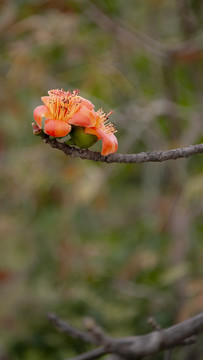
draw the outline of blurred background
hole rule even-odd
[[[2,0],[0,7],[0,118],[0,360],[61,359],[74,356],[88,349],[87,345],[61,335],[45,318],[50,311],[80,327],[84,316],[91,316],[112,336],[138,335],[152,330],[147,323],[148,316],[154,316],[163,328],[203,311],[203,168],[202,155],[162,163],[130,164],[102,164],[71,158],[45,144],[32,134],[33,109],[42,103],[40,98],[53,88],[80,89],[80,95],[92,101],[98,110],[101,106],[107,112],[116,111],[111,117],[118,130],[119,152],[133,153],[142,151],[163,150],[202,142],[203,64],[203,5],[201,0],[176,1],[166,0],[104,0],[100,1],[30,0],[9,1]],[[201,338],[195,346],[174,351],[174,359],[203,358],[203,346]],[[91,149],[101,150],[101,143]]]

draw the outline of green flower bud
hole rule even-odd
[[[85,132],[85,128],[80,126],[72,126],[72,129],[69,135],[71,136],[71,139],[78,147],[83,148],[88,148],[90,147],[97,142],[98,139],[97,136],[90,134],[86,134]]]

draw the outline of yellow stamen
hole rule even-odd
[[[111,135],[109,134],[113,134],[117,132],[117,130],[112,122],[108,121],[110,120],[108,119],[111,114],[115,112],[114,111],[110,111],[107,115],[102,109],[99,109],[97,113],[98,113],[99,117],[99,120],[98,127],[102,127],[106,134]]]
[[[62,88],[61,90],[57,89],[53,89],[48,92],[49,96],[49,101],[48,106],[50,111],[55,119],[62,120],[66,121],[73,116],[78,109],[79,109],[81,101],[82,101],[80,97],[78,96],[79,92],[78,90],[74,90],[72,94],[70,91],[65,92]]]

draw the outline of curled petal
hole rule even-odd
[[[52,119],[48,119],[46,120],[45,121],[44,132],[49,135],[55,137],[63,137],[65,136],[70,132],[71,128],[71,127],[67,122],[59,120]]]
[[[85,133],[95,135],[99,138],[97,139],[102,139],[102,150],[101,154],[106,156],[112,153],[116,152],[118,148],[118,144],[116,136],[112,133],[107,133],[105,128],[100,128],[94,127],[96,128],[87,128],[85,129]]]
[[[90,110],[83,106],[68,120],[68,123],[72,125],[87,127],[94,127],[96,122],[95,112],[92,110]]]
[[[113,134],[106,134],[106,132],[101,129],[97,129],[98,134],[102,140],[102,150],[101,154],[104,155],[108,155],[108,154],[116,152],[118,148],[118,144],[116,136]]]
[[[36,107],[34,110],[34,118],[36,122],[41,129],[42,126],[42,118],[45,117],[45,118],[50,117],[50,113],[46,106],[44,105],[43,105]]]

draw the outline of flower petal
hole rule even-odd
[[[51,96],[45,96],[41,97],[42,102],[46,105],[45,106],[49,107],[50,97]]]
[[[70,132],[71,128],[71,127],[67,122],[59,120],[52,119],[48,119],[46,120],[45,121],[44,132],[49,135],[55,137],[63,137],[65,136]]]
[[[97,139],[102,139],[102,150],[101,154],[106,156],[108,154],[116,152],[118,148],[118,144],[116,136],[112,133],[107,133],[105,128],[100,127],[102,128],[98,128],[90,129],[86,128],[85,132],[88,133],[90,133],[95,135],[99,138]]]
[[[102,137],[102,150],[101,155],[105,155],[105,156],[111,153],[115,153],[116,152],[118,148],[118,144],[116,136],[113,134],[109,135],[106,135]]]
[[[41,97],[41,99],[42,101],[49,110],[50,113],[52,117],[56,117],[55,116],[57,112],[57,106],[59,101],[60,103],[60,97],[57,98],[56,96],[45,96]]]
[[[97,114],[92,110],[90,110],[83,106],[83,107],[80,108],[68,121],[69,124],[78,126],[89,127],[94,127],[96,122],[95,114]]]
[[[94,105],[88,100],[84,98],[80,97],[82,101],[81,104],[81,105],[86,107],[87,108],[91,110],[94,108]]]
[[[46,106],[44,105],[43,105],[36,107],[34,110],[34,118],[39,127],[42,127],[42,118],[45,117],[45,118],[50,117],[50,113]]]

